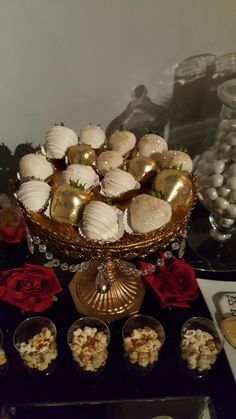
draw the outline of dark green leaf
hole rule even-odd
[[[53,261],[49,261],[43,265],[44,267],[53,268]]]
[[[56,123],[53,125],[58,126],[65,126],[63,122],[59,122],[61,123]]]
[[[82,191],[86,190],[85,189],[86,184],[83,184],[79,183],[79,180],[75,181],[74,182],[71,178],[70,181],[70,186],[72,186],[72,187],[80,189]]]
[[[150,195],[155,197],[159,199],[164,199],[164,195],[162,191],[157,191],[151,190],[147,193]]]

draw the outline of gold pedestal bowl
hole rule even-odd
[[[141,306],[145,291],[139,272],[130,261],[135,258],[143,258],[152,253],[162,251],[185,234],[190,215],[196,201],[197,193],[196,178],[192,175],[193,195],[187,206],[174,206],[171,221],[159,229],[146,234],[131,234],[125,233],[121,239],[115,242],[107,243],[93,242],[81,236],[73,226],[60,223],[51,219],[42,213],[28,213],[18,200],[18,204],[22,210],[31,236],[39,237],[42,243],[46,245],[48,249],[58,252],[67,258],[79,261],[90,261],[88,267],[85,271],[76,273],[70,283],[69,288],[77,310],[82,314],[99,317],[108,322],[137,313]]]

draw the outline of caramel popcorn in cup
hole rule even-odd
[[[188,370],[193,372],[196,377],[200,377],[206,374],[210,370],[217,359],[217,357],[223,346],[223,336],[215,323],[208,318],[195,317],[185,322],[182,328],[182,336],[180,346],[181,357],[185,364]]]
[[[7,362],[7,360],[5,352],[3,348],[0,348],[0,367],[4,366]]]
[[[144,371],[146,369],[151,369],[159,358],[159,352],[164,342],[164,336],[165,338],[164,330],[160,323],[155,319],[149,316],[143,315],[135,315],[126,321],[123,327],[123,341],[124,355],[130,364],[139,367]]]
[[[0,330],[0,378],[6,375],[9,366],[8,361],[5,350],[3,344],[3,333],[1,329]]]
[[[22,359],[27,367],[41,371],[47,370],[53,360],[57,359],[57,348],[55,340],[53,335],[50,329],[43,327],[41,331],[26,342],[20,342],[18,349]]]
[[[187,330],[183,337],[181,344],[181,356],[187,363],[188,368],[193,369],[197,368],[199,371],[210,370],[212,366],[215,362],[217,357],[217,353],[218,353],[215,341],[213,336],[209,333],[200,329],[195,330],[191,329]]]
[[[154,330],[149,327],[143,327],[145,328],[132,329],[131,335],[124,338],[124,349],[131,363],[138,363],[140,366],[145,367],[150,363],[151,364],[158,360],[158,352],[161,346],[161,342],[158,338],[158,333]]]
[[[58,354],[56,340],[56,329],[54,324],[49,319],[42,317],[34,317],[26,320],[19,325],[16,329],[13,340],[16,348],[24,364],[33,375],[38,375],[42,374],[48,375],[54,368],[55,361]]]
[[[108,355],[108,347],[110,336],[109,330],[106,324],[102,321],[98,319],[89,317],[85,317],[76,321],[70,328],[68,332],[68,343],[72,353],[72,357],[78,367],[84,371],[93,373],[97,372],[105,366]]]

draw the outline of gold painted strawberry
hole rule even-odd
[[[85,192],[83,185],[79,184],[79,186],[76,182],[72,182],[69,184],[64,184],[58,187],[55,191],[52,201],[50,209],[51,217],[55,220],[61,223],[77,225],[79,221],[82,216],[83,210],[90,200],[90,192]]]

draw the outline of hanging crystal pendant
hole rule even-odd
[[[109,279],[105,270],[99,270],[97,274],[95,282],[96,288],[97,291],[101,294],[107,293],[110,289],[110,283]]]
[[[26,238],[27,236],[27,242],[28,248],[31,254],[34,254],[35,250],[35,248],[33,240],[31,236],[28,227],[27,229],[27,233]]]
[[[179,249],[178,256],[180,259],[183,258],[184,254],[185,254],[186,246],[186,232],[183,236],[183,237],[181,241]]]

